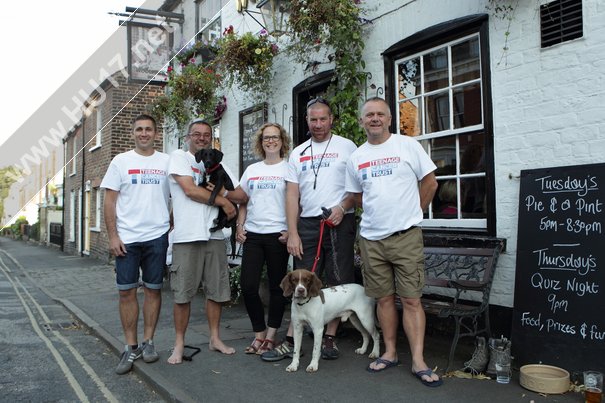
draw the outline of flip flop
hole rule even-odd
[[[380,358],[378,358],[373,362],[376,364],[382,364],[385,366],[381,368],[374,369],[370,366],[371,364],[366,368],[368,372],[375,373],[383,371],[389,368],[397,366],[400,362],[398,360],[392,361]]]
[[[418,378],[421,382],[424,385],[430,387],[436,387],[441,386],[443,382],[441,378],[437,379],[439,380],[428,381],[422,378],[422,376],[427,376],[432,379],[433,370],[429,368],[430,369],[423,370],[416,372],[411,371],[413,372],[411,373]]]

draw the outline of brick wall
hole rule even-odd
[[[72,189],[80,189],[82,182],[82,171],[84,171],[84,184],[89,183],[89,191],[82,194],[82,201],[78,196],[77,210],[82,206],[87,192],[90,199],[90,229],[87,233],[89,237],[89,256],[105,260],[109,260],[107,232],[105,226],[102,206],[104,198],[104,191],[99,187],[111,160],[118,154],[135,148],[131,136],[133,120],[141,113],[147,113],[146,108],[156,97],[164,92],[163,86],[147,85],[141,90],[142,85],[129,83],[122,73],[118,72],[111,77],[118,85],[112,85],[110,81],[105,82],[97,91],[104,100],[89,116],[85,118],[77,140],[80,148],[83,134],[86,145],[78,157],[78,169],[76,175],[69,177],[69,165],[65,189],[66,221],[69,221],[69,194]],[[65,251],[74,254],[79,253],[80,222],[77,223],[77,242],[69,242],[69,223],[65,222]],[[103,117],[103,124],[101,146],[95,146],[95,140],[97,124],[96,113],[101,113]],[[160,152],[163,148],[162,133],[162,122],[158,121],[158,127],[159,135],[155,145]],[[70,157],[74,135],[66,138],[68,160]],[[100,215],[97,223],[97,206],[100,210]],[[94,99],[98,94],[91,94],[90,100]],[[101,192],[98,200],[97,192]]]

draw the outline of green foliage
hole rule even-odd
[[[232,26],[226,29],[222,38],[217,42],[218,52],[214,62],[218,69],[224,73],[224,85],[229,88],[235,86],[244,91],[263,97],[270,95],[274,73],[272,69],[274,56],[278,53],[278,47],[263,30],[258,36],[248,32],[241,35],[235,33]]]
[[[234,303],[238,303],[242,293],[241,284],[241,266],[236,266],[229,269],[229,279],[231,291],[231,301]]]
[[[178,129],[182,128],[193,118],[200,117],[212,120],[215,109],[221,98],[216,94],[221,82],[221,76],[211,67],[203,64],[187,63],[178,74],[173,68],[169,68],[167,85],[168,93],[159,97],[152,104],[151,112],[160,118],[168,118],[176,123]]]
[[[25,216],[19,216],[15,222],[11,225],[11,230],[16,239],[21,239],[23,234],[21,228],[23,223],[24,224],[28,225],[28,222]]]
[[[333,131],[337,134],[350,139],[359,145],[365,141],[365,135],[358,122],[359,103],[362,98],[362,93],[365,82],[365,62],[362,57],[364,48],[362,23],[367,20],[360,19],[360,10],[356,1],[346,0],[291,0],[290,5],[290,15],[288,23],[293,36],[291,43],[287,51],[298,62],[308,62],[309,55],[315,54],[324,47],[334,52],[327,56],[329,61],[333,61],[335,68],[334,79],[327,93],[334,94],[330,99],[336,119]]]
[[[5,167],[0,169],[0,221],[4,215],[4,200],[8,197],[10,190],[11,186],[17,181],[19,174],[14,167]]]
[[[36,241],[40,241],[40,222],[38,221],[30,226],[29,237],[34,240]]]

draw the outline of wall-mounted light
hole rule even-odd
[[[283,35],[286,31],[286,13],[289,1],[287,0],[258,0],[256,3],[256,7],[260,11],[252,11],[247,9],[248,0],[238,0],[236,3],[237,11],[248,15],[272,36],[277,37]],[[260,14],[262,22],[258,20],[255,16]]]

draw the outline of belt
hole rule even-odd
[[[402,235],[416,228],[418,226],[412,226],[407,229],[398,231],[397,231],[390,235],[389,237],[397,236]]]

